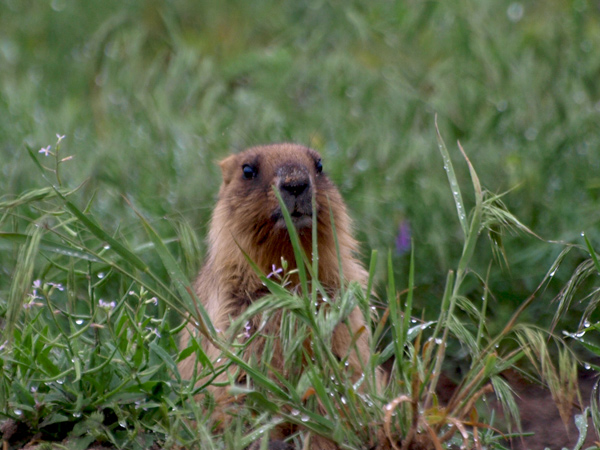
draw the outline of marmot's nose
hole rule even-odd
[[[311,185],[308,171],[303,166],[285,166],[279,169],[278,174],[280,178],[279,183],[279,187],[282,194],[297,198],[310,192],[310,187]]]
[[[285,182],[280,185],[280,189],[290,194],[295,197],[298,197],[309,189],[310,184],[308,179],[297,179],[299,180],[294,180],[287,182]]]

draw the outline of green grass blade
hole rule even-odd
[[[366,294],[366,298],[368,302],[370,302],[372,291],[373,282],[374,280],[378,254],[377,250],[373,249],[371,255],[369,269],[369,273]]]
[[[444,164],[444,168],[447,174],[454,200],[459,220],[465,237],[467,237],[468,228],[465,208],[460,189],[454,170],[449,153],[440,133],[437,122],[437,114],[435,120],[435,125],[437,137],[438,147],[442,156]]]
[[[400,305],[399,295],[396,291],[395,284],[392,261],[392,255],[391,250],[388,253],[388,290],[387,294],[388,296],[389,318],[391,327],[395,358],[396,358],[395,364],[398,375],[402,375],[402,370],[404,357],[403,326],[402,311]]]
[[[109,244],[112,249],[127,262],[131,264],[142,272],[148,272],[148,267],[139,257],[121,243],[106,232],[91,219],[89,218],[63,195],[57,190],[57,194],[63,201],[66,207],[91,233],[99,239]]]
[[[16,266],[14,270],[13,277],[8,297],[8,302],[6,314],[6,321],[3,332],[4,336],[4,340],[12,341],[14,328],[21,312],[24,300],[26,296],[32,289],[34,267],[37,254],[43,232],[42,228],[34,224],[30,227],[31,233],[24,245],[20,249]]]
[[[410,325],[410,321],[412,316],[412,310],[414,287],[414,269],[415,265],[414,254],[414,246],[411,241],[411,252],[409,270],[408,289],[404,312],[403,337],[403,342],[407,342],[407,336]]]
[[[479,349],[483,338],[484,333],[486,313],[489,293],[489,280],[491,269],[491,262],[488,266],[486,277],[484,283],[484,291],[482,301],[482,305],[479,317],[478,332],[477,330],[476,345]]]
[[[196,296],[193,288],[177,262],[168,249],[158,234],[142,214],[138,211],[128,202],[142,223],[146,232],[153,243],[159,256],[178,292],[180,297],[179,299],[183,304],[188,313],[194,316],[197,310],[201,316],[195,319],[202,319],[202,331],[208,333],[210,337],[214,337],[216,333],[208,314],[203,306]]]
[[[600,263],[597,257],[597,255],[590,242],[586,234],[582,232],[582,237],[584,238],[588,251],[594,263],[594,265],[598,273],[600,274]]]
[[[39,249],[66,256],[74,257],[92,262],[102,263],[104,261],[87,252],[70,247],[54,243],[48,240],[41,239],[39,245]],[[0,239],[19,244],[25,244],[29,236],[25,234],[19,233],[0,232]]]
[[[288,231],[292,245],[297,265],[298,274],[304,295],[308,295],[308,283],[302,247],[300,243],[298,235],[290,214],[283,200],[279,191],[276,187],[272,187],[275,195],[279,202],[280,206]]]

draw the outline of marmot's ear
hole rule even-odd
[[[219,165],[222,171],[223,184],[228,184],[232,179],[234,175],[236,160],[235,155],[232,155],[219,162]]]

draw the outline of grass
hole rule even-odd
[[[550,382],[543,337],[518,329],[524,321],[569,337],[580,356],[598,355],[597,269],[599,180],[597,71],[600,66],[600,15],[593,4],[583,1],[550,4],[481,2],[444,3],[334,2],[285,3],[278,8],[267,2],[96,2],[86,5],[65,1],[26,4],[7,0],[0,3],[0,150],[2,161],[0,183],[0,312],[3,319],[2,414],[58,437],[70,436],[79,449],[98,439],[124,449],[151,443],[219,448],[203,419],[210,411],[189,404],[190,387],[180,384],[174,369],[179,312],[190,310],[190,297],[184,285],[196,275],[204,251],[202,239],[220,180],[215,160],[252,144],[290,140],[310,145],[324,154],[325,168],[349,203],[366,263],[374,250],[383,255],[395,247],[401,226],[413,243],[373,262],[371,283],[396,326],[385,332],[381,356],[396,355],[396,389],[378,400],[380,407],[392,398],[411,398],[396,404],[408,422],[388,422],[382,408],[366,408],[374,423],[389,424],[391,434],[410,431],[410,404],[434,402],[426,391],[437,382],[426,374],[434,354],[446,354],[447,370],[455,359],[471,368],[455,401],[458,424],[487,379],[508,399],[508,389],[495,376],[525,344]],[[456,164],[454,176],[443,172],[461,153],[437,155],[434,112],[446,142],[460,140],[473,164]],[[231,449],[245,441],[247,418],[256,430],[270,426],[273,415],[253,417],[248,412],[224,438]],[[249,406],[266,413],[290,404],[261,387]],[[28,154],[51,145],[54,156],[36,155],[35,161],[55,171],[40,169]],[[337,431],[322,423],[320,431],[343,434],[357,425],[349,422]],[[284,297],[296,320],[301,299]],[[570,364],[555,362],[554,372],[568,374]],[[490,245],[474,244],[479,232],[490,237]],[[486,189],[478,188],[471,168],[475,165]],[[510,317],[525,301],[527,306],[514,323]],[[422,330],[403,311],[424,319]],[[455,195],[470,177],[474,188]],[[497,356],[488,345],[502,336]],[[195,430],[183,420],[197,415]],[[398,305],[396,291],[409,290]],[[57,146],[55,134],[66,135]],[[430,344],[440,338],[446,347]]]
[[[502,438],[480,400],[494,390],[509,420],[517,425],[519,414],[510,388],[500,374],[527,358],[535,374],[547,382],[566,421],[577,394],[575,357],[562,341],[554,338],[560,350],[558,366],[554,366],[547,341],[549,334],[536,327],[516,323],[523,310],[518,310],[500,333],[492,334],[486,324],[487,301],[481,307],[463,295],[465,280],[473,275],[470,266],[481,232],[501,226],[516,228],[523,225],[499,204],[498,197],[482,189],[477,173],[461,147],[471,175],[476,205],[468,212],[446,146],[438,133],[438,142],[464,235],[462,253],[455,270],[449,271],[437,321],[420,322],[413,318],[415,259],[412,251],[408,287],[401,295],[395,288],[391,252],[388,258],[389,283],[384,318],[374,329],[372,359],[365,362],[365,376],[353,383],[329,345],[334,328],[358,305],[366,319],[372,315],[369,297],[358,285],[350,285],[333,298],[307,277],[317,269],[302,253],[288,213],[286,217],[296,252],[303,295],[286,291],[288,273],[280,274],[277,281],[261,275],[271,294],[252,305],[233,325],[225,340],[218,336],[196,298],[181,263],[191,258],[184,256],[186,238],[168,244],[128,200],[148,238],[136,251],[121,231],[110,233],[98,224],[89,202],[83,210],[72,200],[79,192],[63,188],[58,170],[71,161],[61,157],[61,138],[50,155],[30,155],[33,163],[52,188],[31,192],[2,206],[5,216],[17,216],[22,207],[40,214],[23,233],[6,233],[1,236],[20,248],[5,312],[0,385],[2,411],[12,428],[5,439],[22,446],[35,432],[46,441],[58,440],[68,448],[85,448],[94,443],[120,448],[245,448],[283,421],[302,427],[291,439],[300,449],[311,433],[328,437],[348,449],[365,449],[384,442],[396,448],[439,448],[452,442],[470,448],[504,448]],[[199,402],[193,398],[214,380],[214,368],[196,339],[185,349],[177,349],[178,317],[190,315],[204,336],[221,349],[228,361],[248,373],[248,385],[230,388],[246,400],[232,412],[232,426],[215,435],[209,418],[213,407],[209,395]],[[436,389],[450,342],[458,343],[468,351],[470,367],[446,406],[438,403]],[[246,345],[261,332],[245,337],[244,324],[257,313],[263,316],[261,323],[281,319],[281,334],[267,340],[263,354],[246,361],[241,356]],[[181,380],[176,362],[192,354],[202,363],[194,380]],[[280,340],[287,365],[281,374],[269,365],[275,338]],[[377,387],[374,371],[392,357],[388,384]],[[307,361],[303,344],[312,341],[313,358]],[[316,308],[315,297],[326,297],[328,307]],[[517,346],[500,352],[500,344],[511,339]],[[372,286],[376,257],[373,253],[369,286]],[[156,256],[148,264],[141,248]],[[43,166],[47,157],[53,157],[57,165]],[[487,282],[479,278],[487,297]],[[383,339],[389,327],[393,339]]]

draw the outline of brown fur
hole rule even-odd
[[[341,259],[343,275],[346,281],[356,281],[365,286],[368,274],[355,256],[357,244],[351,234],[351,223],[343,201],[335,186],[319,168],[320,155],[312,150],[295,144],[277,144],[268,146],[255,147],[227,158],[220,163],[223,179],[210,227],[207,258],[195,284],[197,294],[217,330],[226,333],[231,319],[240,315],[252,301],[265,295],[267,291],[244,257],[241,248],[256,263],[263,273],[271,273],[273,265],[280,266],[282,256],[289,264],[288,270],[295,269],[295,260],[289,236],[272,185],[278,188],[295,222],[301,243],[307,255],[311,255],[312,241],[312,211],[311,200],[313,192],[316,200],[319,264],[319,278],[323,286],[331,292],[336,292],[340,287],[339,266],[330,219],[330,207],[333,214]],[[369,357],[369,333],[363,333],[357,340],[358,355],[349,349],[352,337],[345,325],[339,325],[334,332],[332,347],[336,356],[343,357],[349,354],[349,367],[358,377],[362,371],[361,359],[365,364]],[[210,386],[210,390],[215,398],[218,407],[232,402],[226,388]],[[192,357],[178,364],[182,378],[190,378],[197,363]],[[356,332],[365,325],[360,311],[355,309],[349,319],[351,331]],[[221,352],[203,340],[204,349],[211,360],[216,362]],[[283,367],[282,355],[276,351],[271,363],[277,370]],[[337,448],[313,437],[311,448]],[[255,340],[248,348],[247,353],[258,352],[265,341]],[[250,178],[244,175],[244,164],[256,170],[256,174]],[[190,331],[186,330],[182,339],[182,349],[189,345]],[[263,331],[273,335],[278,325],[273,319],[269,329]],[[225,373],[218,381],[227,380]]]

